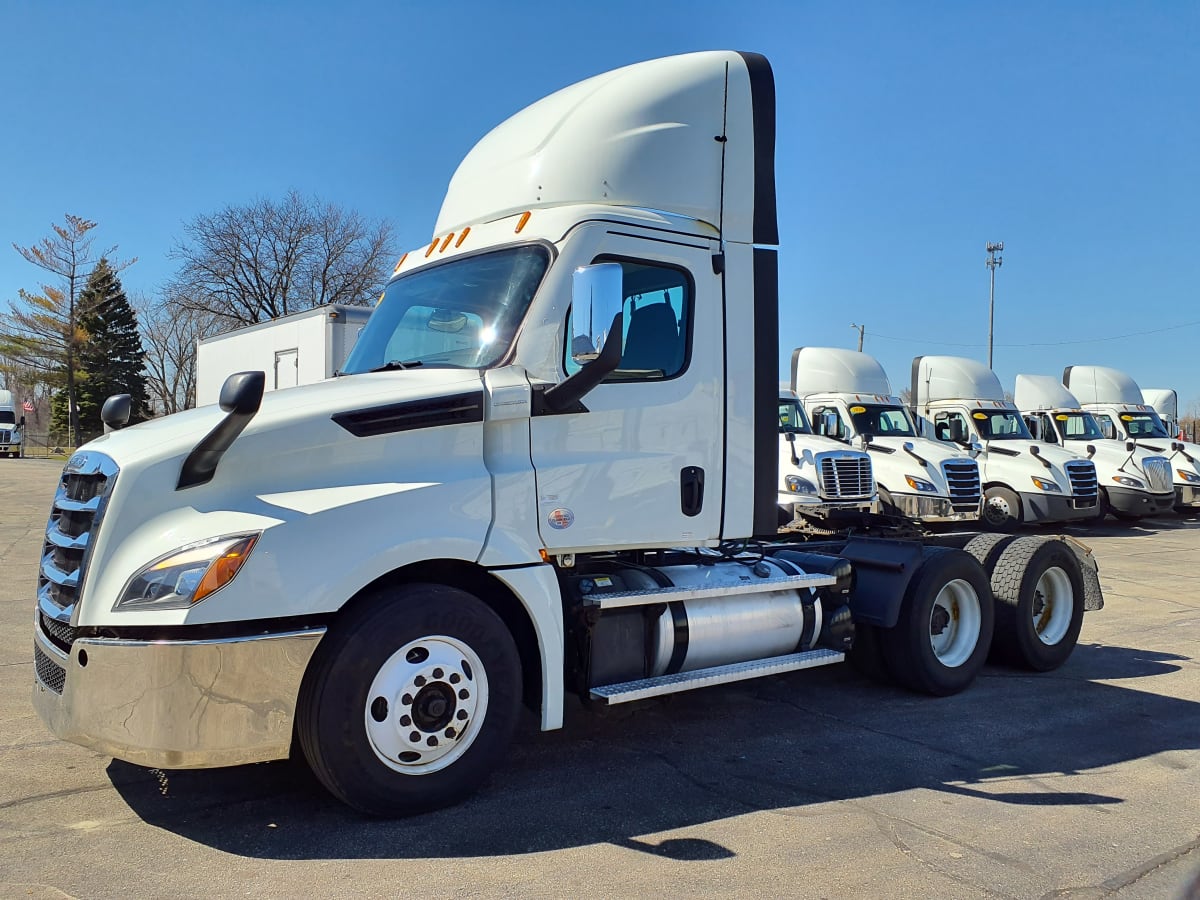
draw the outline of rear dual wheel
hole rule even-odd
[[[1074,551],[1064,541],[1030,536],[1012,541],[997,558],[990,580],[996,604],[996,628],[993,655],[999,660],[1037,671],[1050,671],[1062,665],[1071,654],[1078,641],[1085,605],[1085,587],[1081,564]]]

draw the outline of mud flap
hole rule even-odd
[[[1102,609],[1104,605],[1103,597],[1098,572],[1098,564],[1090,547],[1070,536],[1063,535],[1055,538],[1067,544],[1075,554],[1080,563],[1084,589],[1084,611],[1093,611]]]

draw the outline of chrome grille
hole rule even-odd
[[[65,669],[35,644],[34,649],[35,672],[38,680],[42,685],[56,693],[61,695],[64,689],[66,673]]]
[[[1087,460],[1068,461],[1065,466],[1070,483],[1072,494],[1077,498],[1081,499],[1098,497],[1098,480],[1094,463]]]
[[[1153,493],[1165,493],[1173,491],[1173,487],[1170,464],[1166,457],[1152,456],[1144,459],[1142,465],[1143,470],[1146,474],[1150,489]]]
[[[0,430],[0,443],[4,443],[6,444],[11,442],[11,430],[7,429],[2,429],[4,430]]]
[[[978,511],[981,500],[981,481],[977,463],[971,459],[954,459],[942,461],[942,470],[949,489],[949,495],[953,509],[958,512]]]
[[[93,536],[99,524],[118,472],[116,464],[105,455],[89,451],[82,451],[72,456],[64,470],[54,499],[45,534],[38,580],[38,606],[41,614],[42,630],[58,644],[68,650],[74,633],[69,624],[85,573]]]
[[[870,498],[875,492],[871,461],[865,454],[849,453],[822,453],[817,455],[821,497],[829,499],[851,499]]]

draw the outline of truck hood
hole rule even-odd
[[[311,422],[322,427],[330,425],[332,415],[409,401],[433,398],[481,388],[480,372],[473,370],[444,369],[414,369],[339,377],[315,384],[269,392],[264,395],[260,409],[235,443],[250,442],[257,436],[281,429],[290,429]],[[183,457],[226,415],[217,405],[211,405],[155,419],[99,437],[82,448],[103,453],[123,468],[131,464],[153,464],[174,456]]]
[[[872,437],[872,446],[885,448],[907,456],[904,446],[905,443],[912,443],[915,453],[932,463],[939,464],[944,461],[954,459],[970,459],[969,454],[957,450],[940,442],[918,437]]]

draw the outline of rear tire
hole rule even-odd
[[[930,547],[923,550],[923,562],[906,590],[896,626],[881,633],[884,658],[891,676],[911,690],[941,696],[957,693],[969,686],[986,660],[994,626],[994,608],[987,576],[980,564],[969,554],[952,548]]]
[[[989,578],[995,567],[997,561],[1002,553],[1016,538],[1010,535],[995,533],[984,533],[974,537],[963,547],[964,551],[973,556],[982,566]]]
[[[319,645],[302,684],[297,713],[297,735],[306,760],[321,783],[340,800],[369,815],[394,816],[425,811],[459,802],[481,784],[503,757],[517,721],[522,689],[520,658],[511,635],[498,615],[477,598],[455,588],[429,584],[412,584],[375,591],[335,624]]]
[[[1037,671],[1050,671],[1062,665],[1071,654],[1078,640],[1085,606],[1085,587],[1080,563],[1074,551],[1063,542],[1052,538],[1027,537],[1014,541],[1001,555],[992,574],[991,585],[996,603],[995,657],[999,660]]]
[[[1019,527],[1022,521],[1022,512],[1020,500],[1015,492],[1002,486],[990,486],[985,489],[981,511],[981,523],[989,530],[994,532],[1011,533]]]

